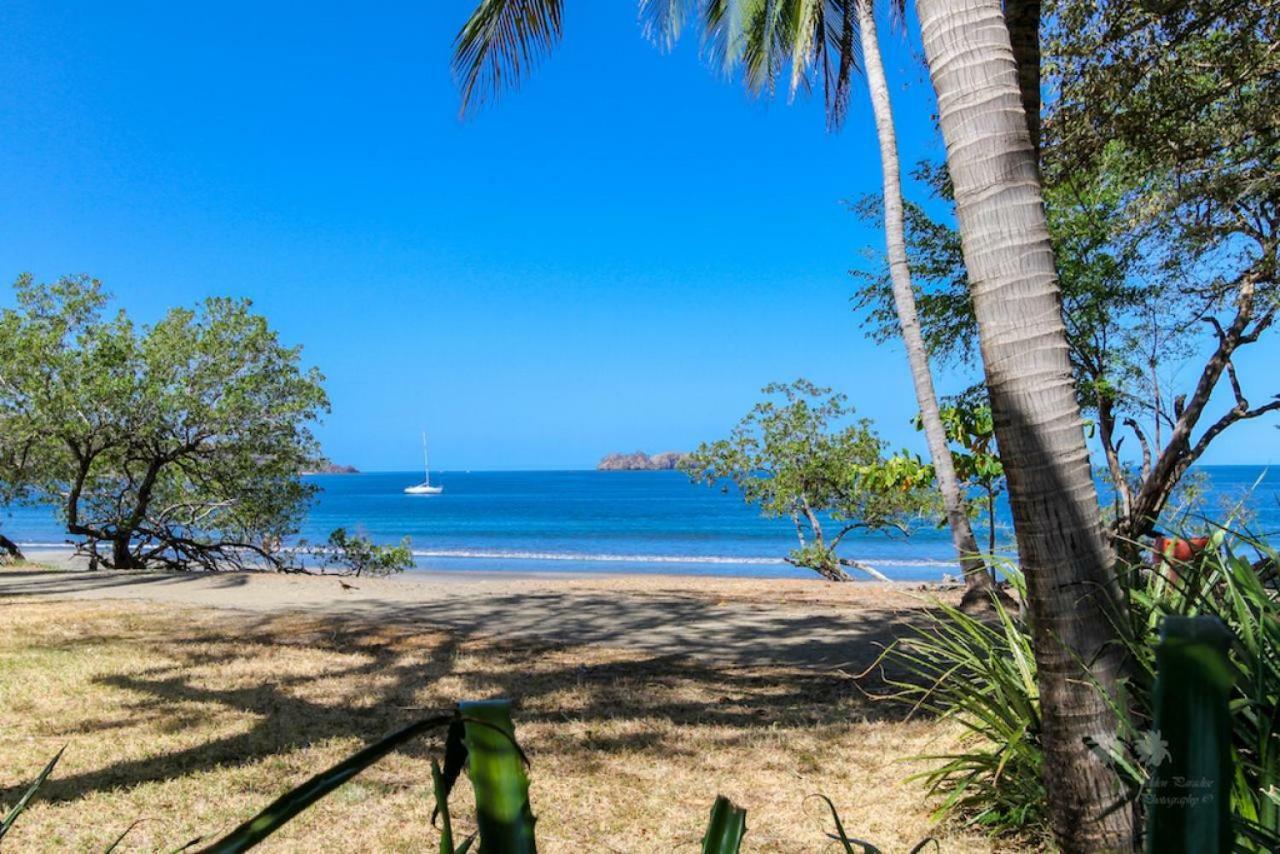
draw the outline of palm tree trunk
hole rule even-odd
[[[882,162],[884,222],[888,263],[896,312],[909,363],[922,424],[951,533],[969,591],[987,591],[993,586],[993,578],[982,559],[959,486],[938,405],[926,349],[921,332],[907,256],[902,194],[896,135],[888,86],[879,49],[875,18],[870,0],[856,0],[859,30],[866,78],[874,114]]]
[[[1041,55],[1039,37],[1042,6],[1041,0],[1005,0],[1005,11],[1012,49],[1017,66],[1020,94],[1033,147],[1039,152],[1041,131],[1040,110]]]
[[[1133,810],[1120,805],[1124,790],[1115,771],[1088,747],[1089,740],[1113,745],[1120,725],[1113,697],[1126,660],[1116,643],[1123,599],[1113,569],[1114,558],[1104,532],[1069,361],[1058,285],[1041,195],[1037,164],[1021,101],[1017,69],[999,0],[917,0],[917,9],[955,193],[958,220],[1001,457],[1005,468],[1021,564],[1026,577],[1042,707],[1045,778],[1053,829],[1059,845],[1066,852],[1131,850],[1134,838]]]

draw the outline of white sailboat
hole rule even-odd
[[[407,487],[403,490],[405,494],[418,495],[435,495],[443,493],[443,486],[433,485],[430,482],[429,471],[429,462],[426,433],[424,432],[422,437],[423,441],[424,463],[424,481],[420,484]]]

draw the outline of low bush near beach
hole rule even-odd
[[[894,697],[912,704],[912,713],[921,712],[960,722],[968,733],[959,752],[916,757],[929,763],[929,768],[910,779],[923,781],[930,793],[943,796],[935,816],[956,816],[997,833],[1042,835],[1045,818],[1045,792],[1042,780],[1043,758],[1039,739],[1041,724],[1035,665],[1030,634],[1024,622],[999,599],[993,599],[994,614],[980,617],[943,602],[927,616],[927,622],[903,642],[890,648],[884,657],[908,678],[889,681],[898,690]],[[1010,572],[1015,588],[1021,588],[1021,578]]]
[[[365,575],[384,576],[402,572],[413,566],[413,557],[408,536],[398,546],[384,546],[376,544],[368,537],[358,534],[350,534],[343,528],[338,528],[331,533],[326,547],[315,551],[316,557],[327,567],[334,567],[356,577]]]

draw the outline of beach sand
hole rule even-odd
[[[67,551],[39,555],[43,569],[0,569],[0,597],[8,599],[108,599],[162,603],[263,614],[293,613],[373,620],[381,624],[451,629],[473,637],[494,636],[526,638],[561,644],[603,643],[614,647],[738,663],[851,665],[867,661],[869,631],[880,642],[933,597],[958,602],[958,590],[931,585],[873,582],[832,583],[817,579],[738,579],[719,576],[603,575],[412,572],[389,578],[357,578],[329,575],[258,573],[89,572]]]

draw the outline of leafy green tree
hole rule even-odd
[[[1003,465],[996,448],[993,417],[989,406],[973,401],[973,395],[965,395],[942,407],[940,412],[956,473],[968,497],[967,504],[973,514],[985,513],[988,533],[987,555],[994,555],[997,547],[996,502],[1006,487]],[[918,415],[915,421],[918,430],[922,427]]]
[[[348,533],[343,527],[331,532],[326,547],[317,552],[317,556],[325,565],[338,567],[357,577],[364,575],[384,576],[405,571],[414,564],[409,538],[405,537],[397,546],[380,546],[364,535]]]
[[[1091,417],[1115,493],[1114,536],[1123,545],[1157,529],[1188,470],[1223,432],[1240,422],[1280,412],[1280,400],[1270,388],[1260,402],[1236,367],[1237,354],[1272,331],[1280,301],[1277,267],[1280,194],[1280,104],[1273,81],[1280,68],[1273,44],[1280,35],[1280,12],[1274,4],[1238,5],[1214,0],[1155,8],[1148,5],[1062,0],[1054,5],[1045,43],[1047,82],[1060,95],[1047,110],[1042,162],[1048,218],[1063,295],[1069,352],[1081,404]],[[926,342],[935,358],[976,366],[976,330],[957,233],[918,206],[908,206],[908,237]],[[856,302],[870,310],[870,330],[877,339],[895,335],[887,270],[862,275]],[[949,204],[950,188],[944,171],[927,167],[918,173]],[[874,218],[875,203],[862,202],[857,212]],[[1213,403],[1218,390],[1230,396],[1227,406]]]
[[[1147,366],[1148,386],[1140,398],[1120,382],[1114,382],[1126,422],[1145,451],[1141,475],[1126,490],[1127,518],[1117,527],[1122,536],[1134,537],[1152,530],[1179,480],[1217,437],[1235,423],[1280,411],[1276,386],[1262,388],[1267,401],[1254,404],[1234,366],[1238,352],[1272,329],[1280,304],[1277,250],[1280,246],[1280,59],[1280,10],[1274,2],[1240,4],[1226,0],[1131,4],[1075,0],[1054,4],[1045,47],[1053,68],[1051,82],[1062,94],[1046,118],[1046,174],[1063,184],[1073,175],[1122,171],[1126,180],[1119,206],[1123,219],[1123,238],[1137,243],[1146,262],[1141,271],[1157,290],[1147,350],[1155,350],[1161,337],[1177,337],[1193,358]],[[1232,403],[1211,413],[1211,397],[1221,384],[1229,391]],[[1181,388],[1170,388],[1175,371],[1192,381]]]
[[[214,569],[254,562],[284,567],[279,545],[296,527],[314,488],[302,482],[297,473],[318,450],[309,427],[328,407],[319,372],[300,367],[300,348],[283,346],[262,316],[253,314],[249,302],[214,297],[195,309],[173,309],[153,326],[137,328],[122,311],[104,317],[107,299],[96,280],[72,276],[44,286],[23,275],[16,283],[17,308],[0,313],[0,414],[6,433],[0,480],[20,501],[54,506],[92,564],[135,569],[153,565]]]
[[[785,558],[794,565],[814,570],[829,580],[849,580],[845,567],[855,568],[883,580],[884,576],[868,565],[839,554],[838,550],[846,535],[858,529],[907,535],[920,519],[938,516],[939,504],[930,467],[910,455],[885,456],[886,446],[865,418],[847,423],[853,414],[844,397],[800,379],[790,385],[771,384],[761,391],[768,398],[755,406],[733,429],[728,438],[700,445],[681,465],[694,481],[727,489],[726,480],[736,487],[746,503],[757,505],[767,517],[789,517],[794,523],[799,546]]]

